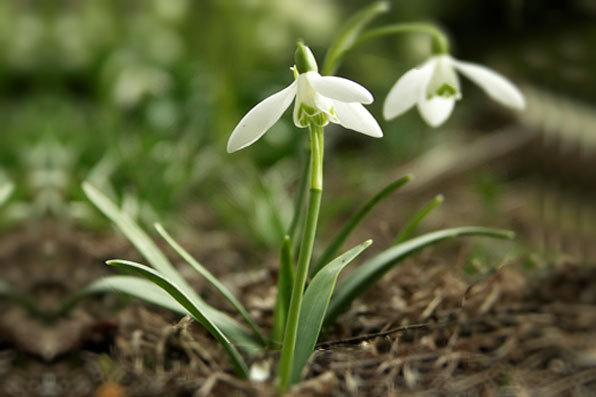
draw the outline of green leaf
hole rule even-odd
[[[193,318],[209,331],[214,338],[219,342],[226,351],[233,365],[237,375],[247,378],[249,373],[248,368],[242,357],[236,348],[214,322],[210,314],[210,310],[205,310],[205,304],[186,294],[184,290],[179,287],[173,282],[150,267],[129,261],[119,260],[113,260],[106,262],[110,265],[126,269],[138,274],[148,279],[148,280],[162,288],[177,301],[180,305],[184,307]]]
[[[513,232],[482,227],[459,227],[433,232],[414,238],[384,251],[369,260],[350,273],[339,285],[331,300],[325,321],[329,325],[335,318],[349,307],[353,301],[379,280],[391,269],[403,259],[425,247],[446,239],[468,235],[512,239],[514,236]]]
[[[109,276],[96,280],[81,290],[73,297],[66,302],[61,309],[59,313],[65,313],[71,309],[79,301],[89,295],[100,293],[114,292],[120,292],[184,315],[190,315],[190,313],[162,288],[143,278],[117,275],[118,276]],[[209,316],[240,349],[247,354],[252,355],[262,352],[262,347],[248,331],[234,320],[221,312],[204,303],[202,310],[209,314]]]
[[[291,383],[293,384],[299,381],[302,370],[311,355],[317,341],[323,322],[328,305],[339,274],[345,267],[362,252],[372,244],[372,240],[367,240],[338,257],[322,268],[320,272],[315,276],[309,285],[305,293],[300,314],[298,326],[298,338],[296,343],[292,367],[292,372]]]
[[[0,281],[0,298],[5,297],[19,304],[31,314],[36,317],[43,318],[41,319],[47,320],[48,316],[43,312],[39,309],[35,302],[30,299],[15,289],[9,284],[1,280]]]
[[[397,189],[401,187],[413,179],[412,175],[406,175],[394,181],[387,185],[378,192],[366,203],[357,211],[352,215],[328,246],[313,267],[311,271],[311,277],[317,274],[317,272],[337,254],[341,246],[356,227],[377,204],[387,197]]]
[[[402,229],[398,235],[395,241],[394,245],[398,245],[413,236],[417,228],[420,223],[424,218],[444,201],[444,197],[441,195],[437,195],[434,199],[416,213],[410,219]]]
[[[77,293],[76,298],[79,300],[87,295],[110,292],[116,291],[130,295],[145,301],[184,315],[189,315],[188,311],[163,289],[149,281],[143,278],[128,276],[116,275],[118,276],[109,276],[96,280]]]
[[[129,215],[122,211],[111,201],[88,182],[83,182],[83,189],[90,201],[114,223],[145,258],[151,265],[156,270],[173,281],[182,288],[186,290],[192,290],[183,278],[171,263],[151,239],[134,221]]]
[[[347,51],[350,49],[364,27],[373,19],[378,15],[389,10],[390,6],[389,1],[378,1],[361,10],[350,18],[342,28],[329,48],[323,64],[322,71],[322,75],[331,75],[335,73]]]
[[[96,205],[122,232],[127,238],[147,260],[151,266],[164,276],[171,280],[189,296],[203,305],[206,310],[211,312],[211,317],[227,336],[237,344],[244,346],[249,353],[259,350],[264,346],[255,339],[248,343],[250,339],[246,337],[246,329],[234,319],[205,303],[184,279],[151,239],[128,215],[123,212],[105,196],[90,184],[85,181],[83,188],[90,201]],[[235,339],[240,335],[240,339]]]
[[[285,235],[283,243],[280,258],[280,267],[278,279],[277,292],[274,313],[274,322],[272,334],[272,339],[276,342],[281,342],[283,335],[289,307],[294,280],[294,265],[292,257],[292,244],[290,236]]]
[[[245,320],[256,334],[263,344],[267,344],[267,339],[260,328],[253,319],[244,307],[228,289],[202,265],[194,259],[192,255],[175,241],[160,224],[154,224],[155,227],[158,232],[175,251],[192,267],[222,294],[226,298]]]
[[[4,204],[8,199],[12,193],[14,189],[14,184],[10,183],[12,182],[7,182],[0,186],[0,206]]]

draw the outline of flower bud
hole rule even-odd
[[[309,47],[305,46],[303,42],[301,40],[297,44],[297,48],[294,55],[295,63],[299,73],[304,73],[313,71],[318,73],[318,67],[314,56],[312,52]]]

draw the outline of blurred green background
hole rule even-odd
[[[290,83],[295,41],[301,37],[313,50],[320,63],[343,21],[369,1],[323,0],[286,1],[282,0],[3,0],[0,5],[0,179],[13,182],[16,191],[1,218],[4,226],[50,215],[62,220],[73,219],[93,226],[95,213],[85,202],[79,183],[88,178],[146,223],[170,217],[192,226],[192,211],[201,206],[216,214],[217,227],[238,226],[244,237],[269,247],[274,246],[288,223],[306,133],[294,128],[289,111],[258,144],[232,156],[225,153],[225,141],[240,118],[257,102]],[[530,116],[512,114],[494,104],[477,87],[464,83],[464,97],[445,127],[435,131],[426,126],[415,111],[390,122],[381,121],[381,108],[385,95],[400,75],[430,55],[430,40],[422,34],[380,39],[349,54],[338,74],[364,84],[377,99],[370,109],[379,120],[386,136],[380,142],[334,126],[328,133],[328,172],[335,178],[328,181],[335,204],[327,209],[328,222],[362,201],[357,194],[376,189],[412,165],[412,172],[419,171],[426,177],[450,169],[467,144],[511,126],[537,134],[541,146],[532,146],[542,159],[544,131],[552,125],[563,131],[573,123],[593,127],[589,114],[596,97],[596,56],[591,49],[596,42],[596,4],[588,0],[563,1],[545,0],[440,1],[425,0],[413,2],[392,2],[391,11],[372,22],[371,27],[402,21],[433,21],[449,32],[455,57],[488,65],[513,79],[529,96]],[[458,207],[481,206],[483,216],[471,219],[488,223],[503,223],[499,213],[510,208],[500,199],[509,182],[526,184],[526,174],[554,179],[554,186],[569,178],[560,168],[515,161],[503,169],[476,169],[465,178],[473,193],[457,203]],[[542,108],[561,97],[570,104],[560,116]],[[588,175],[577,183],[580,201],[592,188],[589,169],[581,167]],[[430,165],[438,147],[448,159],[434,168]],[[428,194],[442,193],[444,185],[436,184]],[[588,147],[574,135],[573,146]],[[567,143],[564,132],[554,141]],[[559,146],[549,156],[559,159]],[[540,199],[529,207],[544,205]]]

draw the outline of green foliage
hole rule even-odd
[[[14,189],[14,185],[11,182],[7,182],[0,186],[0,206],[1,206],[8,200],[12,193]]]
[[[266,339],[260,328],[255,322],[250,314],[249,314],[244,307],[228,289],[202,265],[198,262],[181,246],[170,236],[160,224],[156,224],[155,227],[158,232],[166,241],[186,262],[212,285],[232,305],[249,325],[263,344],[267,343]]]
[[[303,368],[312,353],[319,336],[327,310],[339,273],[361,253],[372,244],[372,240],[367,240],[338,257],[323,267],[312,280],[305,292],[298,325],[298,333],[300,336],[296,344],[292,366],[292,373],[291,377],[292,383],[298,382]]]
[[[280,266],[278,278],[276,303],[274,309],[274,322],[272,334],[273,341],[281,343],[282,337],[285,329],[285,325],[291,297],[292,286],[294,282],[294,266],[292,254],[292,242],[289,236],[285,236],[282,246],[280,257]]]
[[[414,235],[417,228],[421,221],[443,202],[444,199],[442,195],[438,195],[426,205],[413,215],[408,221],[397,236],[394,244],[397,245],[405,241]]]
[[[514,236],[512,232],[482,227],[460,227],[432,232],[401,243],[382,252],[360,266],[346,277],[339,285],[332,299],[327,312],[326,323],[331,323],[344,311],[348,308],[355,299],[363,294],[390,270],[404,259],[423,248],[446,239],[462,236],[483,236],[510,239]]]
[[[337,35],[327,52],[322,69],[322,75],[331,75],[335,73],[339,66],[344,56],[358,38],[361,32],[376,16],[389,10],[389,1],[377,1],[352,16],[345,24]]]
[[[362,220],[370,213],[374,207],[396,190],[412,180],[412,175],[407,175],[392,182],[383,188],[378,192],[358,210],[351,216],[329,244],[319,259],[313,267],[311,271],[311,276],[316,275],[323,265],[327,263],[337,252],[345,241]]]
[[[200,305],[200,311],[207,314],[217,327],[221,329],[233,342],[253,352],[262,348],[262,344],[254,340],[248,345],[246,341],[251,339],[246,329],[226,314],[214,308],[201,299],[198,295],[174,267],[146,233],[126,214],[122,212],[118,207],[88,183],[84,183],[83,188],[89,198],[122,232],[158,273],[172,282],[180,289],[182,294],[189,297],[194,305]]]
[[[113,260],[106,262],[110,265],[123,268],[129,270],[146,278],[163,289],[175,299],[180,305],[184,307],[193,318],[208,330],[223,347],[226,351],[238,375],[244,377],[248,377],[248,369],[242,357],[236,348],[215,323],[216,319],[211,314],[211,310],[207,309],[207,306],[195,296],[190,296],[185,293],[182,288],[166,277],[159,273],[149,267],[134,262],[119,260]]]

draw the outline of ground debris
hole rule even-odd
[[[291,395],[370,396],[412,395],[432,396],[453,395],[480,396],[506,395],[525,396],[596,396],[596,269],[567,265],[532,277],[514,263],[503,267],[481,279],[469,281],[456,268],[426,259],[406,262],[386,277],[341,317],[335,325],[325,330],[304,372],[304,381],[292,388]],[[268,353],[251,361],[255,367],[267,363],[265,374],[256,382],[236,378],[223,351],[207,332],[188,318],[136,301],[122,306],[122,300],[109,294],[84,301],[54,329],[1,301],[6,309],[0,323],[0,397],[33,396],[220,396],[273,396],[276,354]],[[30,282],[17,287],[36,293],[49,293],[46,285],[36,288],[36,278],[24,278],[17,274],[46,260],[59,264],[58,271],[69,275],[68,266],[88,266],[95,270],[51,286],[51,293],[64,294],[106,272],[97,258],[123,245],[110,239],[103,241],[112,248],[101,249],[102,243],[95,244],[93,252],[87,254],[72,237],[63,241],[54,235],[53,249],[39,252],[31,249],[37,238],[28,232],[20,239],[0,246],[0,258],[5,264],[19,263],[20,268],[6,270],[13,279]],[[271,322],[270,285],[275,272],[260,270],[237,290],[263,323]],[[74,324],[69,330],[61,330],[60,324]],[[81,241],[99,237],[79,235]]]

